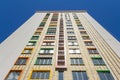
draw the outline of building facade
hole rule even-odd
[[[27,21],[1,44],[0,47],[0,80],[120,80],[120,43],[111,35],[98,23],[85,11],[81,10],[79,11],[39,11],[37,12]]]

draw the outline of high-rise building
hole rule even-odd
[[[0,45],[0,80],[120,80],[120,43],[111,35],[84,10],[80,10],[76,11],[39,11],[37,12],[27,21],[18,29],[2,43]]]

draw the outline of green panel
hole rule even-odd
[[[110,72],[110,70],[97,70],[97,72]]]
[[[93,59],[102,59],[102,57],[90,57]]]

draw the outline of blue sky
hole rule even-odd
[[[27,20],[37,11],[40,10],[87,10],[90,15],[95,19],[108,31],[116,38],[120,41],[120,0],[0,0],[0,43],[4,40],[18,28]]]

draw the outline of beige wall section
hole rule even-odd
[[[118,51],[119,52],[120,50],[118,49],[117,51],[114,49],[116,46],[120,47],[119,44],[119,42],[113,37],[103,28],[102,27],[102,26],[97,23],[92,17],[90,17],[88,13],[78,13],[79,18],[81,21],[81,22],[85,28],[91,39],[95,45],[100,54],[104,60],[107,66],[111,72],[114,76],[115,80],[120,80],[120,74],[119,76],[120,72],[119,73],[120,69],[120,59],[118,55],[115,54],[119,54],[116,52]],[[111,45],[110,43],[111,41]],[[112,48],[113,46],[114,48]]]
[[[14,63],[17,59],[18,57],[21,53],[20,53],[24,48],[26,44],[29,40],[35,31],[36,29],[37,28],[44,17],[46,13],[35,13],[32,17],[21,26],[10,36],[2,43],[0,45],[0,80],[3,80],[4,79],[6,75],[12,67]]]

